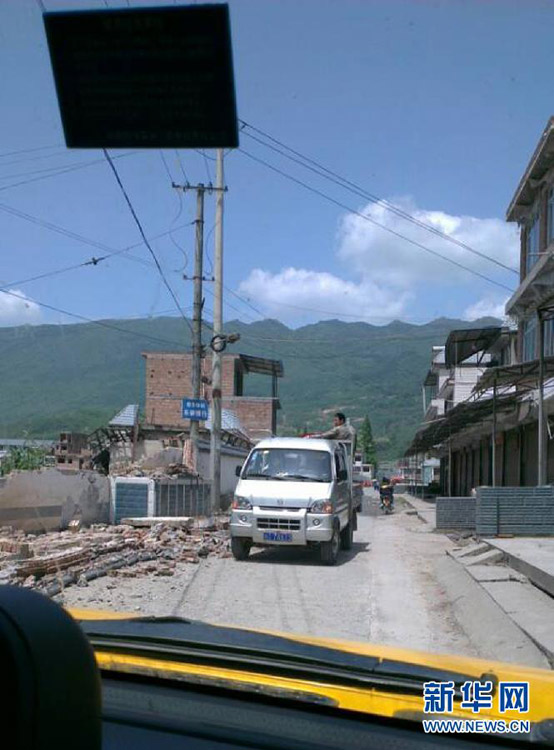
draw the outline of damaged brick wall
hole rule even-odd
[[[152,425],[171,427],[188,427],[190,421],[181,419],[181,399],[191,397],[191,374],[192,358],[190,354],[148,352],[144,354],[146,362],[146,422]],[[276,425],[276,400],[270,397],[247,397],[236,395],[235,380],[235,371],[238,355],[225,355],[223,359],[222,372],[222,407],[234,411],[252,439],[260,439],[274,434]],[[202,362],[203,376],[211,379],[211,358],[204,358]],[[203,385],[203,397],[210,401],[211,391],[209,385]]]
[[[276,411],[275,400],[271,398],[255,397],[245,397],[243,398],[227,398],[223,399],[224,408],[227,408],[236,413],[241,423],[253,440],[258,440],[269,437],[275,432]]]
[[[146,352],[144,356],[146,361],[146,411],[147,419],[150,424],[165,425],[175,425],[184,422],[181,418],[181,399],[192,397],[192,354]],[[222,394],[224,396],[235,396],[235,368],[238,355],[225,355],[222,360]],[[202,361],[202,375],[210,381],[212,364],[211,357],[205,357]],[[203,397],[211,400],[211,389],[208,384],[203,384]]]

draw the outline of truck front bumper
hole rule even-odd
[[[231,536],[251,539],[253,544],[260,545],[304,546],[308,544],[329,541],[333,533],[334,518],[332,514],[323,514],[311,513],[304,509],[294,510],[268,509],[256,506],[251,510],[232,510],[230,520],[230,530]]]

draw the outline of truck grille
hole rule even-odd
[[[276,518],[259,518],[257,521],[257,525],[258,529],[269,530],[273,530],[296,531],[300,530],[300,519]]]
[[[267,511],[275,510],[279,512],[283,512],[283,507],[281,506],[274,506],[266,505],[264,504],[263,508],[266,512]],[[303,509],[300,507],[293,507],[289,505],[288,504],[286,510],[289,511],[299,511]]]

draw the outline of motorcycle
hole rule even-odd
[[[393,512],[393,503],[392,488],[386,487],[382,487],[380,491],[380,495],[381,509],[385,514],[389,514]]]

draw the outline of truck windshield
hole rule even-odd
[[[331,457],[329,453],[324,451],[302,449],[298,450],[272,448],[254,450],[249,459],[242,475],[243,479],[253,478],[276,479],[280,480],[330,482],[332,477],[331,472]]]

